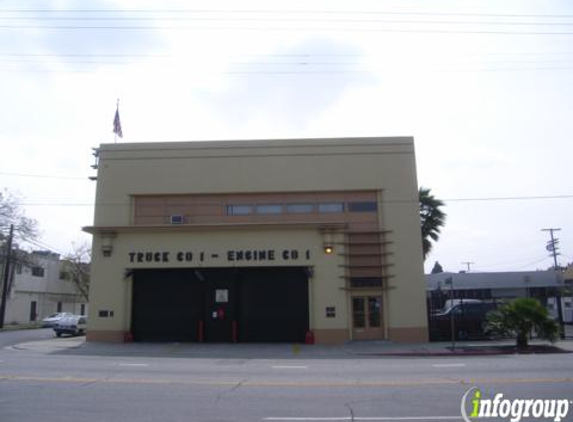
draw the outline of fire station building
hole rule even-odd
[[[350,340],[385,339],[400,342],[427,341],[427,324],[414,146],[412,137],[380,138],[310,139],[207,142],[104,144],[97,151],[99,157],[94,225],[84,229],[94,235],[88,333],[89,341],[268,342],[310,342],[335,344]]]

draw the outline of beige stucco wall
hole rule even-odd
[[[346,293],[341,289],[344,285],[342,264],[344,259],[338,254],[327,255],[323,251],[322,237],[316,230],[280,230],[267,229],[246,231],[228,230],[201,232],[136,234],[132,233],[121,234],[115,239],[111,258],[96,252],[101,250],[99,238],[95,237],[92,267],[92,279],[98,284],[97,293],[90,299],[90,328],[94,330],[110,330],[127,331],[130,325],[131,288],[130,278],[126,276],[126,269],[165,268],[199,268],[265,266],[300,266],[312,268],[313,276],[309,283],[313,299],[310,318],[313,326],[323,329],[346,329],[349,316],[346,311]],[[272,250],[277,253],[274,261],[228,261],[227,252],[238,250]],[[170,262],[131,262],[130,252],[168,252]],[[179,262],[176,255],[180,252],[193,252],[193,262]],[[325,318],[325,310],[326,306],[335,306],[337,310],[337,318]],[[298,259],[283,259],[283,251],[299,251]],[[97,314],[99,310],[113,311],[114,317],[99,318]],[[205,252],[205,260],[201,263],[199,256],[201,252]],[[218,259],[211,258],[211,254],[219,255]],[[305,258],[308,250],[310,259]]]
[[[101,255],[101,240],[98,233],[94,237],[90,325],[90,330],[126,330],[129,325],[129,310],[130,284],[124,278],[125,269],[135,266],[127,261],[129,251],[138,248],[173,251],[186,247],[214,250],[242,249],[267,247],[279,250],[285,248],[312,249],[312,258],[308,265],[314,268],[314,277],[311,283],[311,323],[315,328],[350,331],[349,303],[341,272],[342,258],[337,254],[325,255],[322,250],[322,239],[317,229],[288,230],[273,228],[239,233],[223,229],[201,232],[178,232],[168,231],[130,232],[124,228],[133,224],[132,195],[163,194],[246,193],[381,190],[380,215],[384,228],[390,230],[390,288],[386,293],[385,316],[389,336],[405,341],[412,332],[411,340],[423,340],[426,327],[426,317],[414,147],[412,137],[395,138],[306,139],[273,141],[238,141],[137,144],[107,144],[101,146],[94,231],[123,226],[113,241],[114,252],[107,259]],[[325,306],[337,306],[337,319],[325,319]],[[97,318],[98,309],[114,310],[114,318]],[[206,262],[202,265],[222,265]]]
[[[101,147],[96,202],[95,225],[124,225],[130,223],[132,214],[130,195],[143,194],[164,194],[264,192],[286,192],[348,190],[368,190],[385,189],[387,199],[398,201],[417,200],[413,138],[358,138],[338,140],[334,139],[307,140],[201,142],[137,144],[106,144]]]

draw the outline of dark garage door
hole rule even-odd
[[[134,271],[133,294],[132,330],[135,341],[198,341],[198,323],[202,318],[202,287],[200,281],[195,276],[193,271],[177,269],[166,269],[164,270],[138,270]]]
[[[308,279],[304,268],[292,267],[215,269],[186,269],[138,270],[134,271],[132,329],[135,341],[197,341],[201,339],[208,342],[304,342],[308,326]]]
[[[306,273],[303,268],[286,268],[256,268],[242,270],[240,274],[239,323],[239,340],[243,342],[304,342],[308,326],[309,315],[308,310],[308,285]]]

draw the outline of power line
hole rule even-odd
[[[501,267],[512,267],[516,265],[520,265],[524,261],[528,262],[533,260],[537,261],[548,258],[544,255],[543,258],[536,254],[536,255],[532,257],[516,259],[508,261],[498,262],[485,264],[481,264],[477,266],[480,270],[484,268]],[[530,265],[529,263],[524,266]]]
[[[0,25],[0,29],[41,29],[68,30],[160,30],[180,31],[182,30],[199,31],[260,31],[263,29],[267,31],[277,32],[324,31],[330,30],[340,32],[369,32],[394,33],[448,34],[497,35],[531,35],[568,36],[573,35],[573,32],[539,31],[534,32],[530,31],[509,31],[465,30],[429,29],[406,29],[374,28],[357,27],[353,28],[331,27],[289,27],[267,26],[263,27],[247,26],[196,26],[192,27],[188,26],[162,26],[158,25],[154,26],[128,26],[94,25],[90,26],[84,25]]]
[[[340,18],[325,18],[278,17],[198,17],[165,16],[155,17],[121,17],[115,16],[109,17],[84,17],[56,16],[24,17],[20,16],[8,17],[4,17],[0,16],[0,20],[7,21],[71,21],[102,22],[106,21],[113,22],[159,22],[163,21],[182,22],[198,21],[205,22],[234,22],[238,21],[255,22],[283,21],[304,22],[349,23],[377,23],[400,24],[449,25],[488,25],[517,26],[572,26],[573,22],[527,22],[505,21],[492,21],[428,20],[381,19],[371,18],[354,19],[350,18],[338,19]]]
[[[531,262],[527,264],[516,268],[516,269],[520,269],[531,266],[532,265],[537,264],[546,260],[550,258],[548,257],[544,257],[542,258],[537,260],[533,262]]]
[[[189,72],[200,73],[208,72],[212,74],[231,75],[272,75],[357,74],[375,73],[381,70],[388,71],[411,68],[396,62],[393,66],[378,67],[359,61],[331,61],[317,60],[321,55],[314,56],[302,54],[296,55],[275,56],[283,58],[290,58],[294,60],[240,61],[230,61],[225,65],[239,68],[235,70],[201,70],[197,68]],[[59,55],[29,54],[0,54],[0,63],[5,65],[0,71],[5,72],[50,73],[90,73],[89,65],[122,66],[127,66],[139,63],[120,54],[114,55],[99,55],[77,54],[62,55],[62,59],[58,59]],[[566,71],[572,69],[573,56],[564,58],[529,60],[496,60],[488,61],[462,60],[446,62],[432,61],[425,63],[428,67],[427,71],[439,73],[551,71]],[[160,62],[166,66],[172,63],[172,59],[177,61],[176,56],[154,55],[132,55],[131,58],[160,58],[168,61]],[[19,67],[26,65],[37,66],[55,64],[73,67],[67,68],[39,68]],[[256,67],[252,70],[239,70],[245,66]],[[346,55],[322,55],[326,57],[343,57]],[[349,55],[346,57],[368,57],[363,55]],[[479,65],[491,67],[474,68]]]
[[[359,15],[394,15],[398,16],[403,15],[414,16],[466,16],[492,17],[537,18],[553,18],[558,19],[573,18],[572,14],[538,14],[494,13],[462,13],[440,12],[423,12],[411,11],[403,12],[375,10],[348,10],[288,9],[177,9],[117,9],[60,9],[56,10],[50,9],[6,9],[0,10],[0,13],[85,13],[93,14],[102,13],[153,13],[157,14],[176,13],[186,13],[209,14],[217,13],[222,14],[247,14],[251,13],[260,14],[308,14],[331,15],[348,15],[352,14]]]
[[[471,270],[471,265],[476,263],[473,261],[464,261],[460,263],[463,264],[467,266],[467,272],[470,272]]]
[[[369,70],[341,70],[310,70],[306,71],[298,70],[279,70],[275,71],[265,70],[239,71],[219,71],[217,72],[209,71],[209,74],[252,76],[259,76],[263,75],[268,76],[295,75],[329,75],[352,74],[372,74],[379,71],[375,69]],[[469,69],[431,69],[426,71],[436,73],[465,73],[488,72],[514,72],[559,71],[568,71],[573,70],[573,66],[563,66],[559,67],[553,66],[545,66],[543,67],[531,67],[491,68]],[[0,68],[0,72],[15,73],[35,73],[58,74],[67,74],[82,73],[86,74],[94,72],[89,69],[23,69],[18,66],[13,68]],[[201,74],[207,71],[190,71],[189,74]],[[398,71],[406,68],[395,67],[388,70],[393,71]]]
[[[25,241],[27,242],[25,243],[29,243],[37,247],[39,247],[43,249],[47,249],[53,252],[57,252],[61,255],[65,255],[66,254],[57,248],[49,245],[38,240],[33,240],[29,239]]]
[[[0,57],[25,57],[72,58],[80,57],[87,58],[172,58],[181,56],[174,54],[134,53],[124,52],[126,53],[33,53],[11,52],[0,53]],[[357,57],[368,58],[375,57],[386,58],[385,55],[374,56],[370,54],[360,53],[309,53],[291,53],[245,54],[230,54],[230,58],[265,57],[294,58],[331,57]],[[483,52],[481,53],[457,52],[453,55],[456,57],[467,56],[509,56],[564,55],[573,55],[573,50],[564,50],[566,51],[514,52]]]
[[[561,199],[573,199],[573,194],[565,194],[563,195],[558,195],[536,196],[524,196],[502,197],[498,197],[464,198],[456,198],[442,199],[442,201],[447,202],[482,201],[500,201],[523,200],[538,200]]]
[[[83,180],[85,181],[89,180],[87,176],[83,177],[61,176],[56,175],[36,174],[8,173],[10,172],[0,172],[0,176],[11,176],[20,177],[43,178],[55,179],[66,180]]]
[[[76,64],[100,64],[129,65],[136,62],[130,61],[121,61],[111,60],[105,61],[99,60],[73,60],[63,61],[55,56],[44,57],[34,56],[7,56],[0,54],[0,63],[20,63],[43,64],[55,63]],[[296,61],[231,61],[226,63],[227,65],[270,66],[322,66],[333,65],[337,66],[346,65],[361,65],[365,63],[358,61],[314,61],[310,58],[302,57]],[[555,59],[549,60],[545,59],[539,60],[499,60],[484,62],[479,64],[491,65],[520,64],[539,64],[562,63],[569,63],[573,61],[573,56],[569,58]],[[448,66],[455,65],[471,65],[479,63],[470,61],[454,61],[450,62],[428,62],[427,64]],[[122,58],[119,56],[109,58],[115,59]],[[2,59],[3,56],[9,59]],[[100,57],[104,59],[109,57]]]

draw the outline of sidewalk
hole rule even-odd
[[[358,355],[393,356],[476,356],[517,354],[515,347],[515,340],[502,340],[498,341],[459,341],[454,344],[450,342],[435,342],[416,344],[400,344],[390,343],[381,345],[371,344],[367,344],[359,345],[359,350],[355,351]],[[557,353],[573,353],[573,340],[561,340],[553,344],[546,341],[535,340],[531,340],[529,350],[518,352],[521,353],[536,354]]]
[[[48,354],[65,354],[74,355],[164,357],[242,359],[278,359],[282,358],[289,359],[297,358],[310,359],[346,359],[392,357],[428,357],[508,355],[516,353],[513,347],[515,342],[511,340],[493,341],[456,342],[456,346],[453,350],[451,342],[439,342],[412,344],[399,344],[386,341],[355,341],[336,346],[294,344],[216,344],[194,343],[102,343],[86,342],[84,337],[71,337],[55,338],[22,343],[9,347],[15,350],[30,351]],[[530,353],[573,353],[573,340],[559,341],[553,345],[547,342],[532,340]]]

